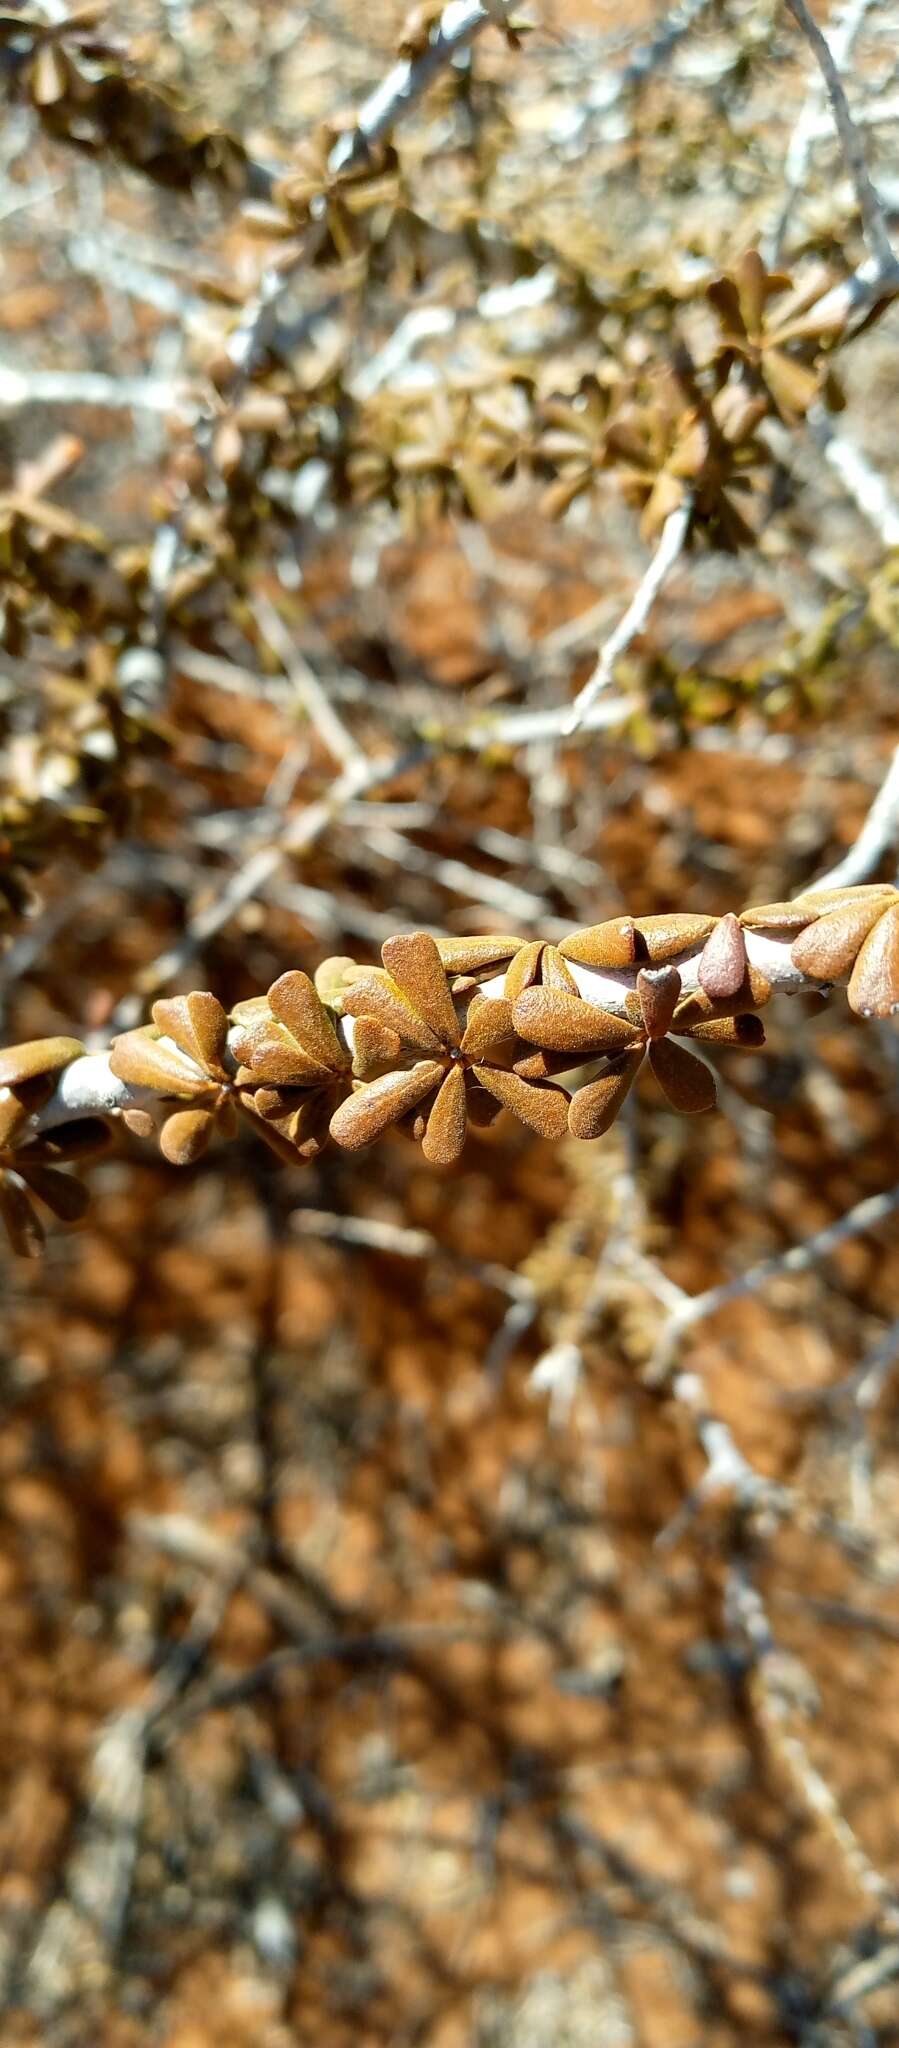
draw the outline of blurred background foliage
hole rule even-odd
[[[439,1176],[400,1138],[292,1171],[244,1139],[180,1176],[127,1136],[92,1170],[92,1210],[32,1271],[0,1255],[0,1995],[10,2047],[315,2048],[736,2048],[883,2048],[899,2039],[899,1448],[899,1274],[889,1213],[797,1272],[784,1268],[684,1331],[675,1366],[656,1371],[673,1304],[786,1251],[896,1181],[897,1031],[806,1000],[772,1006],[769,1050],[722,1066],[723,1115],[678,1121],[649,1089],[600,1145],[547,1147],[504,1119]],[[89,1040],[142,1019],[153,996],[200,985],[231,1005],[330,951],[369,959],[392,931],[560,933],[619,911],[724,910],[800,892],[854,841],[896,738],[899,312],[887,303],[864,333],[788,341],[789,388],[708,287],[760,247],[796,282],[851,279],[865,256],[855,202],[804,42],[776,0],[692,0],[671,17],[617,0],[550,0],[443,70],[384,150],[342,181],[328,171],[334,136],[430,21],[393,6],[142,0],[128,8],[7,7],[0,20],[5,119],[0,152],[0,1002],[4,1040],[70,1030]],[[642,577],[676,478],[701,509],[663,597],[617,667],[599,727],[562,740],[563,715]],[[890,225],[896,226],[897,7],[879,0],[839,11],[854,38],[846,76]],[[711,398],[749,379],[765,406],[749,433],[744,535],[722,520]],[[874,518],[826,452],[835,434],[883,484]]]

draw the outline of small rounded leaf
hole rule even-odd
[[[0,1152],[9,1147],[20,1129],[28,1120],[30,1112],[28,1106],[11,1093],[6,1092],[0,1095]]]
[[[717,921],[714,917],[697,914],[669,914],[665,913],[638,919],[636,923],[637,941],[636,958],[646,958],[655,963],[661,963],[674,959],[705,941],[711,933]]]
[[[167,1118],[160,1132],[160,1149],[169,1163],[179,1167],[189,1166],[206,1151],[215,1125],[215,1118],[212,1112],[201,1109],[179,1111]]]
[[[709,1110],[715,1106],[717,1095],[715,1079],[706,1066],[683,1047],[667,1038],[649,1046],[649,1059],[654,1073],[671,1106],[683,1114],[695,1114]]]
[[[85,1053],[85,1047],[81,1042],[69,1037],[58,1036],[23,1043],[0,1051],[0,1087],[12,1086],[55,1075]]]
[[[401,1055],[401,1042],[398,1034],[371,1017],[365,1016],[352,1021],[352,1072],[356,1079],[370,1079],[377,1071],[388,1066],[395,1066]]]
[[[553,945],[544,946],[541,967],[541,979],[544,986],[575,995],[579,993],[577,982],[567,966],[561,951]]]
[[[491,1047],[514,1038],[515,1034],[512,1003],[504,999],[483,998],[473,1003],[470,1007],[462,1039],[462,1051],[472,1059],[483,1059]]]
[[[681,978],[677,969],[671,966],[638,970],[636,988],[642,1022],[649,1039],[658,1039],[664,1037],[671,1025],[681,992]]]
[[[793,964],[803,973],[820,980],[831,981],[850,972],[865,940],[887,908],[882,898],[866,899],[856,902],[848,902],[823,913],[794,940],[790,951]]]
[[[422,1142],[423,1155],[432,1165],[449,1166],[457,1161],[463,1149],[467,1124],[466,1090],[463,1069],[457,1064],[450,1068],[438,1091],[427,1119]]]
[[[848,987],[848,998],[851,1009],[863,1017],[887,1017],[899,1010],[899,901],[884,912],[863,943],[855,963]]]
[[[387,1074],[360,1086],[337,1108],[330,1122],[331,1136],[345,1149],[354,1151],[370,1143],[390,1125],[416,1106],[442,1081],[445,1071],[443,1063],[424,1060],[405,1072]]]
[[[446,971],[434,939],[424,933],[398,935],[384,942],[381,949],[384,966],[405,997],[445,1046],[456,1046],[459,1038],[458,1020],[448,986]]]
[[[581,998],[539,987],[525,990],[514,1005],[514,1022],[520,1036],[545,1050],[571,1054],[575,1060],[597,1053],[622,1048],[633,1042],[636,1035],[634,1028],[629,1022]]]
[[[519,938],[506,935],[489,934],[470,938],[449,938],[435,941],[443,968],[448,975],[475,975],[489,968],[498,968],[518,952],[523,942]]]
[[[614,969],[630,966],[637,956],[636,930],[632,919],[620,918],[577,930],[559,943],[559,950],[565,958],[586,966]]]
[[[160,1035],[172,1039],[197,1067],[219,1080],[226,1079],[223,1063],[227,1040],[227,1016],[217,999],[208,991],[196,991],[169,999],[158,1000],[152,1007],[153,1022]]]
[[[113,1075],[131,1085],[145,1087],[161,1094],[189,1098],[208,1093],[210,1084],[208,1076],[202,1072],[175,1046],[159,1039],[154,1028],[144,1026],[113,1039],[109,1062]]]
[[[542,941],[530,941],[521,947],[507,969],[503,987],[504,996],[513,1003],[524,990],[538,981],[544,946]]]
[[[811,905],[806,906],[801,902],[780,901],[753,907],[741,913],[739,921],[742,926],[751,930],[763,931],[772,930],[784,932],[801,930],[813,922],[818,913]]]
[[[593,1140],[606,1133],[618,1116],[644,1058],[644,1049],[640,1047],[623,1056],[600,1078],[578,1090],[571,1099],[568,1116],[569,1131],[578,1139]]]
[[[765,1030],[761,1018],[753,1013],[742,1013],[732,1017],[725,1016],[696,1023],[690,1027],[690,1036],[701,1042],[752,1050],[762,1047],[765,1042]],[[678,1025],[676,1020],[674,1028],[677,1032]]]
[[[482,1066],[476,1066],[471,1070],[482,1087],[529,1128],[549,1139],[560,1138],[566,1131],[569,1099],[565,1091],[550,1084],[530,1084],[514,1073]]]
[[[81,1182],[51,1166],[33,1160],[22,1169],[29,1188],[60,1221],[75,1222],[83,1216],[88,1205],[88,1192]]]
[[[44,1240],[43,1228],[24,1190],[0,1170],[0,1219],[5,1227],[12,1250],[19,1256],[33,1258],[40,1256]]]
[[[747,972],[748,962],[745,938],[738,919],[729,912],[720,919],[706,941],[697,969],[698,981],[707,994],[715,1000],[726,999],[737,994],[743,985]]]
[[[392,984],[388,976],[374,971],[356,980],[345,992],[342,1003],[343,1014],[354,1018],[371,1017],[398,1037],[403,1046],[420,1053],[437,1053],[443,1049],[440,1037],[404,996],[398,986]]]
[[[291,1034],[306,1054],[322,1067],[335,1073],[344,1070],[346,1058],[329,1017],[312,981],[305,973],[295,970],[283,974],[268,990],[268,1004],[273,1014]]]

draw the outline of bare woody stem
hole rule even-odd
[[[485,6],[478,0],[448,0],[425,49],[413,57],[399,61],[363,104],[352,130],[337,141],[330,155],[328,169],[332,174],[348,172],[361,166],[399,121],[422,96],[439,73],[476,39],[483,29],[501,19],[501,5]]]
[[[824,78],[843,153],[855,190],[866,240],[882,277],[895,277],[896,261],[886,226],[883,206],[868,173],[862,141],[851,114],[846,93],[830,45],[810,13],[805,0],[786,0],[789,10],[808,41]]]

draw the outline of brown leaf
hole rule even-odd
[[[34,1160],[22,1169],[29,1188],[60,1221],[75,1222],[83,1216],[88,1205],[88,1192],[81,1182],[49,1165]]]
[[[352,1071],[355,1078],[362,1079],[372,1078],[377,1070],[389,1065],[395,1066],[401,1056],[401,1042],[398,1034],[371,1017],[366,1016],[353,1020],[353,1048]]]
[[[458,1046],[459,1026],[447,983],[447,976],[435,940],[424,933],[398,935],[384,942],[381,949],[383,963],[402,993],[445,1046]]]
[[[381,978],[375,971],[353,983],[343,996],[342,1006],[344,1014],[356,1018],[371,1017],[399,1038],[402,1045],[414,1051],[433,1054],[443,1049],[441,1040],[386,976]]]
[[[815,909],[800,902],[781,901],[752,907],[741,913],[739,921],[746,928],[759,931],[774,930],[781,931],[802,930],[810,924],[818,914]]]
[[[0,1050],[0,1087],[13,1086],[39,1078],[56,1074],[85,1052],[85,1045],[73,1038],[58,1036],[24,1043]]]
[[[683,1047],[668,1038],[649,1045],[649,1058],[653,1071],[672,1107],[684,1114],[701,1113],[714,1107],[717,1099],[717,1091],[714,1077],[704,1065]]]
[[[888,906],[888,898],[865,898],[857,902],[847,902],[822,914],[796,938],[791,948],[791,960],[801,972],[819,980],[831,981],[849,972],[853,966],[863,942]]]
[[[614,969],[629,966],[637,956],[636,927],[631,919],[619,918],[576,931],[560,942],[559,951],[566,958],[587,966]]]
[[[147,1140],[154,1136],[156,1127],[153,1119],[149,1112],[139,1108],[126,1108],[122,1113],[122,1121],[127,1129],[136,1137],[142,1140]]]
[[[101,1118],[86,1116],[36,1135],[20,1148],[16,1158],[37,1159],[44,1163],[68,1162],[96,1156],[109,1148],[112,1142],[112,1130]]]
[[[502,1104],[478,1084],[470,1081],[467,1093],[467,1111],[469,1124],[479,1129],[489,1128],[502,1112]]]
[[[277,1087],[284,1087],[320,1084],[332,1075],[333,1069],[313,1058],[274,1017],[267,1015],[250,1030],[235,1026],[232,1032],[232,1049],[236,1058],[241,1062],[238,1079],[242,1082],[246,1074]]]
[[[697,977],[702,988],[713,999],[725,999],[736,994],[743,985],[748,966],[745,938],[738,919],[729,913],[721,917],[706,941],[697,969]]]
[[[510,1001],[503,999],[483,998],[471,1004],[462,1039],[462,1051],[472,1058],[482,1059],[494,1045],[515,1038],[513,1008]]]
[[[449,1166],[459,1158],[463,1150],[467,1124],[466,1092],[464,1072],[457,1063],[450,1067],[439,1089],[427,1119],[422,1145],[423,1156],[433,1165]]]
[[[547,1084],[528,1083],[512,1072],[476,1065],[472,1070],[481,1086],[528,1127],[548,1139],[560,1138],[566,1130],[569,1098],[563,1089]]]
[[[637,1034],[630,1023],[581,998],[541,988],[526,989],[518,999],[513,1012],[516,1029],[524,1039],[546,1050],[571,1054],[575,1059],[623,1047],[633,1042]]]
[[[24,1190],[0,1170],[0,1219],[5,1227],[13,1251],[20,1256],[34,1258],[39,1256],[44,1242],[44,1232],[39,1220]]]
[[[671,914],[665,913],[636,920],[637,943],[636,958],[647,958],[656,964],[673,959],[704,941],[710,934],[716,923],[716,918],[699,914]]]
[[[869,884],[849,885],[841,887],[808,891],[800,900],[802,904],[815,907],[818,912],[838,907],[844,904],[884,898],[890,903],[899,902],[899,892],[886,882],[876,882]]]
[[[215,1126],[215,1115],[204,1108],[176,1112],[165,1120],[160,1133],[160,1149],[169,1163],[179,1167],[190,1165],[206,1151]]]
[[[418,1063],[406,1072],[388,1074],[361,1085],[338,1107],[331,1119],[330,1130],[335,1141],[347,1150],[356,1150],[372,1141],[389,1125],[412,1109],[440,1084],[446,1070],[441,1062],[431,1060]]]
[[[152,1007],[153,1022],[160,1035],[171,1038],[197,1067],[221,1081],[227,1078],[223,1062],[227,1039],[227,1016],[221,1005],[210,992],[195,992],[155,1002]]]
[[[676,968],[665,966],[659,968],[638,970],[636,987],[642,1023],[650,1040],[664,1037],[671,1025],[681,992],[681,978]]]
[[[598,1138],[610,1128],[618,1115],[643,1061],[645,1049],[641,1046],[624,1055],[600,1078],[578,1090],[571,1099],[568,1116],[569,1131],[578,1139],[589,1140]]]
[[[254,1097],[241,1098],[241,1107],[250,1111],[254,1121],[256,1113],[261,1117],[267,1134],[274,1130],[286,1146],[303,1161],[316,1158],[327,1143],[330,1119],[336,1106],[334,1087],[291,1098],[275,1091],[259,1090]]]
[[[505,935],[488,934],[471,938],[451,938],[439,939],[435,942],[446,974],[476,975],[484,969],[492,967],[498,968],[519,951],[523,942],[518,938]]]
[[[30,1113],[29,1107],[12,1094],[0,1095],[0,1152],[10,1145],[16,1134],[27,1121]]]
[[[575,995],[579,993],[577,982],[571,973],[559,949],[552,945],[546,945],[543,950],[541,965],[541,981],[545,987]]]
[[[538,980],[544,947],[544,942],[538,940],[526,943],[519,950],[507,969],[503,985],[504,995],[513,1004],[519,995]]]
[[[284,973],[268,990],[268,1003],[272,1012],[291,1034],[306,1053],[321,1066],[336,1073],[343,1071],[347,1064],[347,1059],[327,1012],[309,976],[299,970]]]
[[[530,1081],[547,1079],[570,1072],[573,1062],[570,1054],[566,1054],[541,1050],[533,1050],[515,1059],[512,1063],[512,1071],[524,1079]]]
[[[863,943],[855,963],[848,987],[848,999],[851,1008],[860,1016],[888,1017],[899,1009],[899,902],[892,904],[882,915]]]
[[[353,977],[358,974],[358,964],[350,956],[330,956],[320,963],[315,972],[314,985],[321,1000],[340,1010],[343,996]]]
[[[144,1026],[113,1039],[109,1062],[113,1075],[131,1085],[145,1087],[166,1095],[182,1096],[188,1099],[209,1093],[208,1076],[198,1071],[176,1048],[160,1041],[153,1027]]]
[[[712,1043],[727,1047],[737,1047],[745,1049],[758,1049],[765,1044],[765,1030],[761,1019],[754,1014],[741,1014],[731,1017],[721,1017],[696,1023],[690,1027],[690,1035],[698,1041]],[[676,1019],[674,1029],[679,1029]]]

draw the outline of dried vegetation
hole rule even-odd
[[[897,1177],[899,475],[895,0],[848,0],[818,34],[802,0],[686,0],[669,15],[586,0],[529,12],[459,0],[440,11],[142,0],[131,10],[34,2],[1,16],[3,305],[0,311],[0,1208],[11,1246],[0,1275],[0,2007],[10,2048],[413,2048],[886,2047],[899,2040],[899,1550]]]

